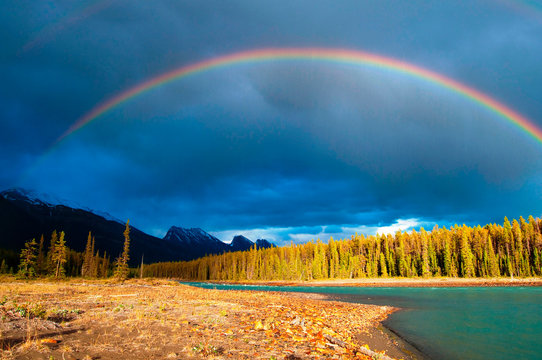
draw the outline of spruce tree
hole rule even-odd
[[[2,262],[0,266],[0,273],[5,274],[9,272],[9,268],[8,267],[5,259],[2,259]]]
[[[37,274],[41,275],[45,275],[47,272],[47,262],[44,243],[44,237],[45,236],[41,235],[38,248],[38,253],[36,263],[36,270]]]
[[[489,235],[488,240],[488,251],[487,249],[488,255],[488,274],[491,278],[492,277],[500,276],[500,273],[496,256],[495,255],[491,237]]]
[[[67,249],[65,239],[65,234],[63,230],[59,236],[57,241],[54,245],[52,256],[52,261],[55,267],[55,271],[54,275],[57,279],[65,275],[65,270],[64,266],[67,261]]]
[[[429,277],[431,274],[429,260],[429,248],[427,234],[423,228],[421,228],[422,246],[422,276],[425,277]]]
[[[81,272],[81,276],[86,277],[90,277],[91,270],[91,266],[93,254],[92,247],[92,237],[91,232],[89,232],[86,244]]]
[[[121,280],[124,280],[128,278],[129,270],[128,264],[129,258],[129,249],[130,241],[129,232],[130,234],[129,219],[127,221],[124,233],[123,233],[125,241],[124,240],[123,252],[117,260],[117,264],[115,273],[115,277]]]
[[[380,253],[379,262],[379,266],[380,270],[379,273],[381,277],[386,277],[388,276],[388,272],[387,270],[385,257],[384,253]]]
[[[20,261],[18,275],[27,278],[31,278],[36,276],[36,272],[37,246],[36,240],[32,238],[32,240],[25,243],[25,247],[22,250],[20,256]]]
[[[55,247],[56,242],[57,243],[58,239],[58,235],[56,230],[53,230],[51,236],[49,249],[47,254],[46,265],[46,273],[49,275],[54,275],[55,273],[55,265],[53,259],[53,255]]]
[[[461,251],[460,255],[461,259],[461,275],[464,277],[473,277],[474,275],[473,255],[471,250],[469,244],[466,231],[463,232],[461,239]]]

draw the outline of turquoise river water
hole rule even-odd
[[[187,284],[207,288],[221,289],[319,293],[328,295],[334,300],[367,304],[388,305],[404,309],[392,314],[384,324],[432,359],[542,359],[542,287],[439,287],[435,288],[383,287],[304,287],[225,285],[192,282]]]

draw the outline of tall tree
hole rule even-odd
[[[429,252],[428,237],[426,231],[422,228],[421,227],[422,253],[422,276],[424,277],[428,277],[431,275],[429,259]]]
[[[58,239],[58,235],[56,230],[53,230],[50,241],[49,248],[47,255],[47,267],[46,271],[48,275],[54,275],[55,273],[55,265],[53,259],[53,255],[56,243],[57,243]]]
[[[494,251],[493,244],[492,240],[490,236],[488,236],[488,247],[487,251],[488,255],[488,275],[491,277],[495,277],[500,275],[498,264]]]
[[[22,250],[20,256],[20,261],[18,275],[27,278],[36,277],[36,270],[37,248],[37,244],[35,239],[33,239],[25,243],[25,247]]]
[[[36,270],[37,274],[41,275],[45,275],[47,272],[47,262],[44,243],[44,238],[43,233],[40,238],[39,244],[38,247],[38,253],[36,263]]]
[[[461,237],[461,255],[460,253],[461,261],[461,275],[464,277],[473,277],[474,275],[473,255],[469,244],[467,234],[464,230]]]
[[[118,279],[123,280],[127,279],[129,272],[128,261],[129,263],[129,250],[130,240],[129,233],[130,235],[129,218],[126,224],[125,230],[123,234],[125,239],[122,253],[117,260],[117,264],[116,268],[115,275]]]
[[[55,267],[55,271],[54,275],[57,279],[65,275],[65,270],[64,265],[67,261],[67,250],[64,231],[62,231],[55,244],[54,244],[52,256],[52,261]]]
[[[92,240],[92,236],[91,232],[89,232],[86,244],[81,271],[81,276],[86,277],[90,277],[93,257]]]

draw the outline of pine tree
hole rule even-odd
[[[488,274],[491,278],[492,277],[500,276],[500,273],[496,256],[495,255],[491,237],[489,235],[488,240],[488,251],[487,249],[488,255]]]
[[[46,273],[49,275],[54,275],[55,271],[55,265],[53,259],[52,260],[55,247],[56,242],[57,243],[58,239],[58,235],[56,230],[53,230],[50,241],[49,249],[47,255],[46,264],[47,262],[46,269]]]
[[[44,237],[45,236],[41,235],[38,248],[38,253],[36,263],[36,269],[37,274],[41,275],[45,275],[47,272],[47,261],[44,247]]]
[[[109,269],[110,259],[106,252],[104,252],[104,255],[103,260],[100,267],[100,272],[99,276],[105,278],[107,278]]]
[[[9,273],[9,269],[5,259],[2,259],[2,262],[0,266],[0,273],[5,274]]]
[[[144,278],[143,277],[144,267],[144,254],[142,254],[142,256],[140,268],[140,279]],[[255,249],[255,244],[254,247]]]
[[[55,271],[54,275],[57,279],[65,275],[65,270],[64,266],[67,261],[67,249],[65,239],[65,234],[63,230],[59,235],[57,242],[54,244],[52,256],[52,261],[55,267]]]
[[[81,270],[81,276],[86,277],[90,277],[91,269],[91,265],[93,256],[92,245],[92,237],[91,232],[89,232],[85,249],[82,267]]]
[[[96,255],[92,257],[91,275],[91,277],[96,278],[98,277],[99,271],[100,258],[99,253],[99,249],[96,253]]]
[[[20,254],[20,261],[18,275],[27,278],[31,278],[36,276],[36,270],[37,248],[37,244],[35,239],[33,239],[25,243],[25,247],[22,250]]]
[[[461,275],[464,277],[473,277],[475,272],[474,273],[473,257],[472,252],[469,245],[467,235],[464,230],[461,239]]]
[[[379,273],[381,277],[386,277],[388,276],[388,272],[387,270],[385,257],[384,253],[380,253],[379,262],[379,266],[380,270]]]
[[[117,264],[115,273],[115,277],[121,280],[127,279],[129,272],[128,262],[129,260],[129,247],[130,241],[129,232],[130,234],[129,220],[127,220],[126,227],[124,233],[123,233],[125,241],[124,242],[123,252],[117,260]]]
[[[421,228],[422,248],[422,276],[425,277],[429,277],[431,274],[429,260],[429,250],[427,234],[423,228]]]

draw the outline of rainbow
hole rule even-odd
[[[529,120],[510,108],[487,95],[473,88],[433,71],[399,60],[379,55],[361,51],[325,48],[266,48],[233,53],[189,64],[141,83],[99,104],[71,125],[68,130],[56,140],[56,144],[94,120],[116,107],[148,91],[171,82],[214,69],[247,63],[255,63],[290,60],[324,61],[336,63],[360,65],[391,70],[433,83],[460,95],[487,109],[513,124],[542,144],[542,130]]]
[[[40,30],[29,40],[25,43],[17,53],[18,56],[30,51],[35,48],[43,45],[51,41],[61,32],[83,20],[111,6],[111,5],[114,0],[101,0],[99,1],[92,2],[86,6],[77,9],[63,16],[55,22],[49,24]]]

